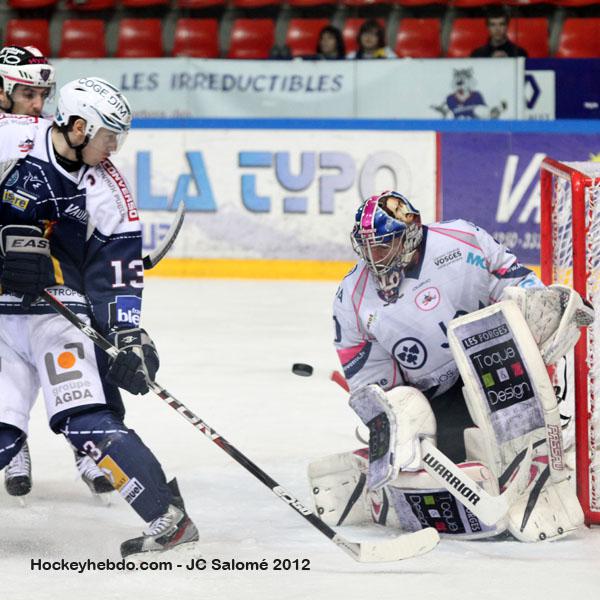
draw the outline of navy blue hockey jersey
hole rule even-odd
[[[57,284],[52,293],[74,310],[90,314],[96,327],[104,334],[111,329],[139,326],[143,283],[143,272],[141,232],[136,204],[121,173],[108,159],[95,167],[83,166],[77,173],[69,173],[57,163],[51,143],[51,121],[34,117],[0,115],[0,225],[27,224],[40,226],[49,240]],[[23,313],[19,297],[0,293],[0,313]],[[42,300],[34,302],[28,313],[53,312]]]

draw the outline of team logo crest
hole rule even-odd
[[[426,311],[430,311],[434,309],[439,305],[441,297],[440,293],[438,289],[434,287],[430,287],[419,292],[415,298],[415,303],[420,310]]]
[[[427,360],[427,350],[423,343],[419,340],[413,337],[406,337],[397,342],[392,351],[399,365],[406,369],[413,370],[422,368],[425,364]]]

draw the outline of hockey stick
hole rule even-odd
[[[170,226],[166,234],[157,247],[149,254],[143,257],[143,265],[145,270],[149,270],[155,267],[171,248],[182,226],[185,215],[185,206],[184,202],[180,202],[179,206],[176,212],[175,217]]]
[[[529,469],[532,460],[533,450],[531,443],[525,452],[518,472],[503,493],[497,496],[492,496],[468,476],[449,458],[426,439],[422,439],[420,443],[424,470],[435,480],[455,497],[484,523],[491,526],[499,522],[506,514],[518,496],[522,494],[528,483],[530,474]],[[295,363],[291,369],[296,375],[309,376],[315,371],[312,366],[301,363]],[[343,374],[333,370],[329,378],[349,392],[349,386]],[[298,372],[299,365],[302,369],[303,373]]]
[[[271,477],[172,395],[164,388],[154,381],[148,381],[149,388],[182,417],[207,437],[265,485],[279,498],[293,509],[340,548],[359,562],[382,562],[395,561],[420,555],[432,550],[439,543],[439,535],[435,529],[429,528],[412,533],[406,533],[396,537],[380,541],[358,542],[351,542],[336,532],[321,520],[318,516],[282,487]],[[119,351],[95,329],[84,322],[73,312],[46,290],[40,295],[54,310],[65,318],[112,358],[116,357]]]

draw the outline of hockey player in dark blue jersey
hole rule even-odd
[[[43,394],[51,430],[66,437],[75,450],[90,455],[129,504],[150,525],[143,535],[121,544],[122,555],[163,549],[198,539],[198,532],[186,512],[175,480],[168,483],[160,464],[134,431],[123,423],[124,410],[119,387],[133,394],[145,394],[159,366],[157,350],[145,330],[140,328],[143,269],[140,226],[136,205],[125,181],[108,157],[117,151],[127,135],[131,121],[130,105],[118,89],[100,78],[89,77],[70,82],[60,90],[54,123],[36,118],[0,115],[0,360],[0,390],[5,401],[0,405],[0,469],[7,465],[26,439],[29,414],[39,388]],[[109,360],[83,335],[37,297],[46,288],[114,343],[121,353]]]
[[[14,114],[37,117],[42,115],[44,103],[52,97],[55,89],[55,69],[36,47],[5,46],[0,52],[0,113]],[[5,469],[5,487],[9,495],[23,497],[32,490],[31,457],[27,440]],[[87,454],[75,452],[75,463],[82,479],[94,494],[112,492],[114,488],[94,462]]]

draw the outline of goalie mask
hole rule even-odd
[[[380,297],[387,302],[395,302],[398,297],[398,291],[402,278],[404,269],[410,264],[422,239],[422,230],[420,214],[403,195],[393,191],[387,191],[378,196],[373,196],[363,202],[356,214],[355,223],[351,237],[354,250],[364,261],[376,280]]]

